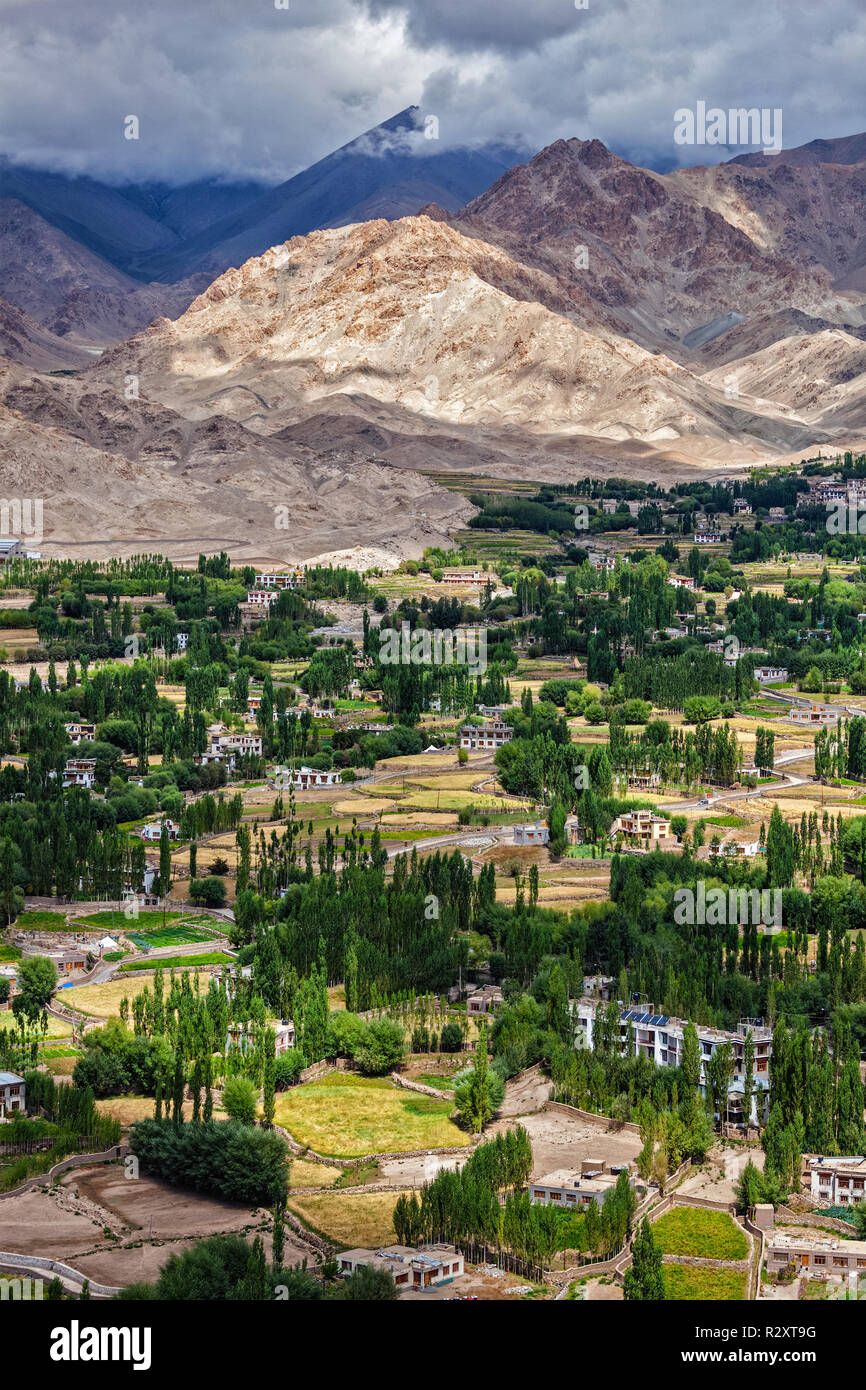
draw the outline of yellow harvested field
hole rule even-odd
[[[400,1089],[387,1079],[371,1079],[336,1071],[310,1083],[279,1094],[276,1100],[276,1121],[286,1127],[296,1140],[321,1154],[350,1158],[385,1152],[405,1152],[428,1148],[463,1147],[469,1144],[469,1135],[457,1127],[449,1118],[452,1108],[451,1100],[438,1100]]]
[[[313,1161],[293,1157],[290,1172],[290,1188],[295,1189],[305,1187],[331,1187],[340,1176],[343,1170],[338,1167],[317,1163]]]
[[[374,1248],[396,1242],[396,1235],[393,1225],[393,1213],[398,1194],[393,1192],[372,1192],[367,1194],[318,1194],[290,1197],[289,1206],[300,1218],[342,1248]]]
[[[346,816],[368,817],[376,813],[392,809],[394,804],[393,799],[385,799],[380,796],[378,799],[372,797],[364,798],[355,797],[342,799],[334,803],[332,809],[334,814]]]
[[[118,1016],[121,999],[126,996],[130,1001],[148,985],[152,990],[153,976],[146,972],[131,972],[128,977],[99,984],[80,986],[61,991],[61,999],[64,1004],[80,1012],[97,1018]],[[201,969],[198,973],[200,989],[204,992],[208,989],[209,972]]]
[[[118,1120],[125,1126],[133,1124],[139,1120],[153,1118],[155,1111],[155,1101],[152,1097],[142,1096],[121,1096],[101,1099],[95,1102],[97,1110],[102,1114]],[[192,1101],[186,1100],[183,1106],[184,1118],[191,1120],[193,1111]]]

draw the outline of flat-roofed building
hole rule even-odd
[[[0,1121],[14,1114],[23,1114],[26,1109],[26,1084],[24,1078],[10,1071],[0,1070]]]
[[[601,1206],[608,1191],[616,1186],[620,1169],[615,1172],[605,1168],[603,1161],[590,1161],[581,1164],[581,1171],[560,1169],[529,1183],[529,1195],[534,1205],[552,1205],[562,1208],[585,1209],[593,1202]],[[630,1186],[635,1185],[630,1177]]]
[[[544,823],[540,821],[533,823],[513,826],[513,844],[518,845],[548,845],[550,836],[549,827]]]
[[[612,826],[612,835],[621,834],[630,841],[649,847],[673,839],[670,821],[648,810],[634,810],[619,816]]]
[[[337,1257],[341,1274],[347,1277],[363,1267],[381,1269],[391,1273],[398,1288],[428,1288],[447,1283],[464,1275],[464,1258],[454,1245],[443,1243],[428,1243],[415,1248],[397,1244],[373,1250],[360,1248],[341,1252]]]
[[[708,1081],[707,1066],[714,1052],[725,1043],[729,1043],[733,1051],[735,1068],[727,1112],[728,1123],[743,1125],[742,1102],[744,1071],[744,1051],[746,1036],[751,1031],[754,1050],[752,1070],[752,1105],[750,1123],[762,1121],[766,1112],[769,1083],[769,1064],[772,1048],[772,1030],[764,1026],[761,1020],[741,1019],[736,1032],[699,1024],[695,1024],[700,1048],[701,1086],[705,1088]],[[620,1055],[645,1056],[659,1066],[678,1066],[682,1063],[685,1020],[652,1012],[651,1008],[620,1008]],[[590,1048],[594,1048],[594,1033],[597,1010],[606,1007],[597,1000],[585,997],[570,1004],[576,1039]]]
[[[784,1234],[777,1230],[768,1238],[766,1264],[768,1273],[777,1274],[792,1266],[800,1273],[807,1273],[816,1277],[847,1278],[852,1274],[861,1279],[866,1273],[866,1241],[835,1239],[817,1232],[813,1235],[796,1233]]]
[[[862,1202],[866,1193],[866,1156],[838,1157],[818,1156],[808,1159],[808,1169],[810,1180],[810,1193],[814,1199],[827,1201],[831,1205],[845,1206]]]

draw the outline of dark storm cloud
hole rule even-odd
[[[285,10],[270,0],[153,0],[141,6],[120,6],[110,0],[0,0],[0,148],[22,162],[121,179],[160,178],[176,181],[203,175],[284,178],[411,103],[439,118],[440,140],[421,147],[431,153],[450,145],[501,139],[535,150],[557,138],[596,136],[625,156],[660,167],[727,157],[726,149],[678,147],[673,140],[674,110],[704,101],[707,105],[782,108],[785,146],[864,129],[862,74],[866,57],[866,15],[859,0],[832,0],[825,6],[757,5],[751,0],[590,0],[583,11],[570,0],[293,0]],[[123,139],[125,116],[139,116],[140,140]]]

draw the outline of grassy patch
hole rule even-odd
[[[109,926],[118,922],[118,918],[123,918],[123,909],[111,910],[103,910],[77,919],[77,921],[95,926]],[[163,923],[163,913],[157,910],[152,911],[140,911],[135,919],[137,924],[147,928],[151,927],[156,928],[161,927]],[[179,912],[166,912],[165,921],[180,919],[183,914]]]
[[[64,913],[45,910],[28,910],[21,913],[15,921],[15,926],[24,930],[38,930],[61,931],[67,930],[66,918]]]
[[[0,942],[0,963],[9,963],[17,961],[21,958],[21,950],[16,946]]]
[[[142,961],[132,962],[121,966],[122,972],[132,972],[144,970],[152,970],[158,965],[165,968],[178,968],[188,966],[204,966],[216,964],[232,964],[236,958],[219,951],[199,955],[160,957]]]
[[[663,1253],[668,1254],[730,1260],[746,1259],[749,1252],[749,1244],[745,1234],[726,1213],[692,1207],[675,1207],[653,1224],[653,1233]]]
[[[300,1142],[327,1156],[353,1157],[382,1152],[404,1152],[419,1149],[467,1145],[470,1139],[449,1118],[453,1103],[447,1099],[439,1100],[401,1090],[385,1079],[369,1079],[342,1073],[334,1073],[308,1085],[300,1086],[277,1096],[276,1119]]]
[[[127,930],[124,934],[143,950],[153,949],[158,947],[178,945],[210,940],[214,931],[182,925],[156,928],[152,930],[131,932]]]
[[[368,1194],[312,1194],[289,1198],[289,1207],[309,1228],[325,1237],[341,1248],[375,1248],[396,1242],[396,1235],[393,1225],[393,1213],[398,1194],[393,1192],[372,1192]]]
[[[721,1268],[717,1269],[668,1264],[663,1267],[663,1274],[666,1299],[672,1301],[744,1301],[746,1296],[746,1273]]]
[[[342,1176],[344,1169],[294,1157],[291,1163],[289,1189],[308,1187],[319,1187],[323,1188],[335,1186]]]

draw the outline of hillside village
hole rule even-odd
[[[452,546],[386,571],[323,565],[235,568],[223,552],[184,569],[155,554],[101,563],[29,556],[13,537],[0,568],[0,1231],[0,1270],[19,1277],[55,1260],[61,1297],[109,1298],[160,1282],[168,1258],[243,1232],[267,1282],[293,1287],[293,1297],[346,1296],[357,1278],[400,1298],[794,1301],[857,1297],[866,1259],[863,1056],[866,1045],[866,569],[862,536],[827,529],[828,507],[859,506],[866,459],[848,454],[742,478],[660,487],[612,478],[559,487],[458,479],[475,512]],[[229,1142],[248,1149],[243,1177],[227,1163]],[[485,1194],[470,1214],[460,1193]]]

